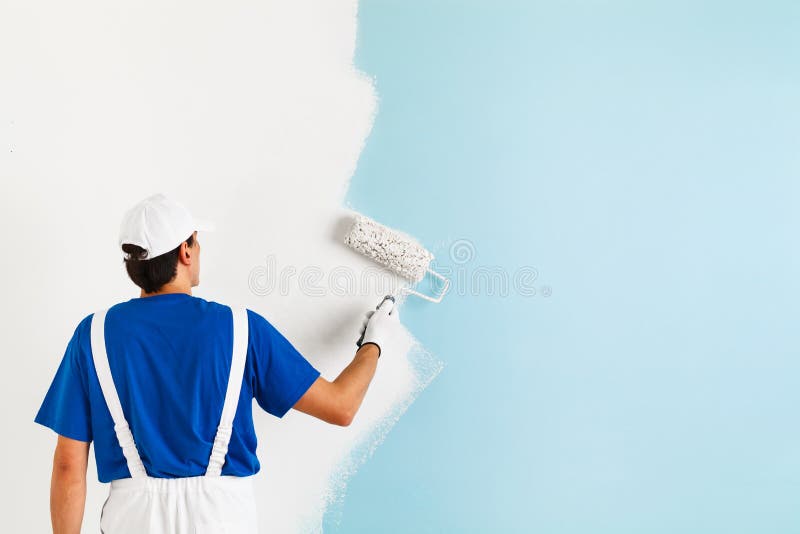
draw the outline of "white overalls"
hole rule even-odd
[[[246,308],[240,307],[231,310],[233,317],[233,349],[230,372],[222,413],[205,475],[175,478],[158,478],[148,476],[133,439],[132,433],[124,416],[110,370],[105,346],[104,327],[106,310],[95,312],[91,324],[91,344],[94,363],[105,400],[113,419],[115,431],[132,478],[111,480],[109,494],[101,513],[100,526],[102,534],[257,534],[257,515],[252,476],[240,477],[220,474],[225,460],[242,383],[248,342],[248,326]]]

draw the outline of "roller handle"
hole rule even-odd
[[[450,286],[450,281],[445,277],[429,268],[428,267],[427,272],[439,279],[443,282],[443,286],[439,293],[435,298],[406,287],[401,288],[401,292],[414,295],[421,298],[434,303],[439,303],[447,292]]]

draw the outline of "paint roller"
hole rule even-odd
[[[408,287],[400,288],[401,293],[411,294],[434,303],[440,302],[449,288],[450,283],[448,279],[430,268],[430,264],[435,256],[411,237],[403,233],[380,224],[364,215],[357,214],[349,231],[344,238],[344,243],[351,248],[368,257],[404,278],[417,284],[423,280],[426,274],[430,274],[442,281],[443,285],[438,295],[432,296],[423,294]]]

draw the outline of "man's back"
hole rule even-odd
[[[112,306],[106,314],[105,337],[109,363],[124,413],[149,476],[164,478],[198,476],[205,472],[222,408],[230,370],[233,339],[231,313],[228,306],[183,293],[167,293],[131,299]],[[256,455],[256,437],[252,420],[252,398],[270,414],[281,418],[321,375],[264,317],[248,309],[249,340],[243,382],[223,475],[248,476],[258,472],[260,465]],[[92,359],[90,337],[91,313],[77,327],[54,379],[35,420],[62,435],[83,441],[94,441],[99,481],[104,482],[131,476],[114,431],[111,416],[104,400]]]

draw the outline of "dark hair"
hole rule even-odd
[[[122,249],[128,256],[123,259],[128,274],[132,281],[147,293],[157,292],[161,287],[175,278],[177,271],[178,254],[182,243],[178,245],[175,249],[151,259],[146,259],[147,251],[136,245],[127,243],[122,245]],[[190,248],[194,245],[194,239],[193,233],[185,241]]]

